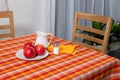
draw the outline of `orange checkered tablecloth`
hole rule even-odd
[[[79,46],[81,45],[76,45],[77,50],[78,48],[77,55],[62,54],[58,55],[53,55],[51,51],[50,54],[47,58],[34,61],[28,61],[22,60],[16,57],[15,55],[18,50],[22,49],[24,43],[30,41],[35,42],[36,36],[36,34],[32,34],[30,35],[24,36],[7,40],[0,41],[0,80],[120,80],[120,62],[119,60],[104,54],[100,53],[96,51],[91,50],[85,47]],[[57,42],[60,44],[69,44],[74,45],[70,42],[56,37],[54,37],[52,43]]]

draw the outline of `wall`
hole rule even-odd
[[[35,33],[36,30],[41,30],[45,32],[48,32],[49,30],[50,29],[45,27],[48,27],[49,23],[49,4],[50,6],[49,2],[51,1],[47,0],[8,0],[9,9],[13,11],[14,12],[14,16],[15,32],[16,36],[26,35],[28,34]]]

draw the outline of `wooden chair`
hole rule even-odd
[[[9,37],[13,38],[15,36],[14,27],[13,13],[12,11],[7,11],[3,12],[0,12],[0,19],[7,18],[9,19],[9,24],[5,25],[0,25],[0,30],[10,29],[9,30],[9,32],[5,33],[0,33],[0,38],[4,38]]]
[[[107,48],[108,44],[108,41],[110,33],[112,21],[112,18],[104,16],[100,16],[100,15],[85,13],[77,12],[75,13],[74,24],[73,29],[72,42],[82,45],[83,45],[94,50],[104,53],[106,53]],[[106,24],[106,29],[104,30],[100,30],[96,29],[86,26],[84,26],[79,24],[79,19],[83,19],[86,20],[99,22],[105,24]],[[76,38],[80,38],[84,39],[97,43],[101,45],[101,48],[99,48],[95,46],[91,45],[78,41],[76,41]],[[104,36],[103,37],[103,39],[99,39],[92,36],[81,33],[78,33],[77,30],[80,30],[90,32]]]

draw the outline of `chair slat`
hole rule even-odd
[[[97,34],[104,35],[105,33],[105,31],[95,29],[84,26],[76,26],[76,28],[82,30],[95,33]]]
[[[75,37],[86,39],[100,44],[103,44],[103,40],[90,36],[83,34],[75,34]]]
[[[85,46],[97,51],[102,52],[101,49],[100,49],[95,46],[93,46],[86,44],[79,42],[76,41],[75,43]]]
[[[106,24],[108,20],[108,17],[104,16],[97,15],[93,14],[85,13],[85,14],[77,12],[76,15],[77,13],[78,18],[82,18],[80,19],[84,18],[83,19],[95,21],[105,23]],[[92,15],[92,19],[91,17]]]
[[[2,25],[1,27],[0,25],[0,29],[6,29],[10,28],[10,25]]]
[[[11,37],[11,34],[10,33],[6,33],[4,34],[0,34],[0,38]]]

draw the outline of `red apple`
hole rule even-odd
[[[34,44],[32,42],[28,42],[24,44],[23,48],[34,47]]]
[[[45,51],[45,49],[44,45],[40,44],[36,44],[38,45],[35,45],[35,48],[37,55],[44,55]]]
[[[35,49],[32,47],[28,47],[23,49],[23,53],[26,58],[34,58],[36,55]]]

